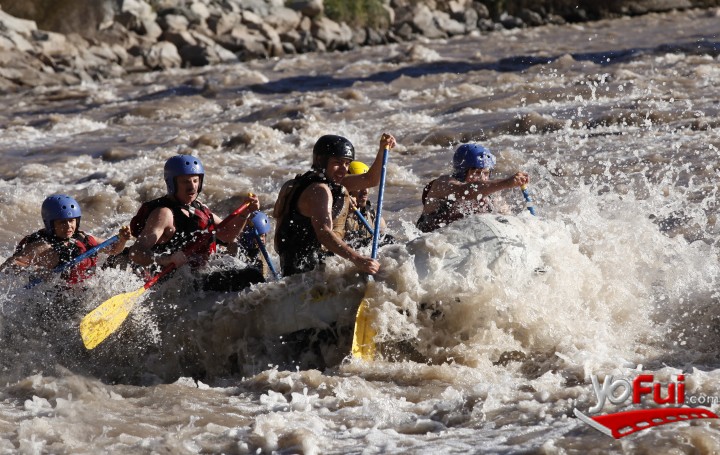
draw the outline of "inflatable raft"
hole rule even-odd
[[[402,293],[403,307],[413,302],[419,305],[439,289],[445,295],[461,294],[481,281],[493,282],[495,274],[515,281],[529,278],[539,261],[530,257],[523,239],[531,220],[526,217],[480,215],[463,219],[437,231],[417,238],[404,245],[389,245],[379,252],[382,269],[369,296],[374,312],[392,311],[398,305],[392,300]],[[258,339],[278,339],[297,332],[312,330],[352,330],[358,306],[365,293],[365,281],[346,261],[330,262],[326,273],[316,271],[258,285],[243,293],[230,295],[217,295],[212,306],[187,322],[196,338],[195,342],[204,355],[223,359],[234,358],[241,362],[248,349],[247,344]]]

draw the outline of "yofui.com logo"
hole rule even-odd
[[[616,405],[626,404],[637,405],[642,403],[644,397],[651,398],[653,403],[664,407],[657,407],[618,412],[601,415],[588,416],[575,407],[574,412],[575,416],[588,425],[616,439],[621,438],[642,430],[667,424],[698,419],[718,419],[717,415],[705,408],[687,407],[686,402],[695,405],[707,405],[719,402],[715,397],[700,395],[685,398],[685,375],[678,375],[676,380],[666,384],[656,381],[653,374],[641,374],[631,380],[620,378],[616,379],[611,375],[606,376],[601,384],[597,375],[592,375],[591,378],[597,401],[596,405],[588,409],[588,413],[592,414],[601,412],[607,402]]]

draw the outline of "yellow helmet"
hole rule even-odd
[[[349,166],[349,168],[348,172],[351,174],[360,174],[367,173],[369,169],[367,165],[362,162],[358,161],[352,161]]]

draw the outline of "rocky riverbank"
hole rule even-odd
[[[0,92],[39,86],[70,85],[122,76],[127,73],[227,63],[317,51],[342,51],[361,46],[426,39],[442,39],[460,35],[483,34],[503,29],[575,22],[627,15],[693,8],[708,8],[708,14],[718,14],[719,0],[676,0],[614,1],[606,2],[549,0],[534,2],[495,0],[376,0],[352,1],[326,0],[81,0],[0,0]]]

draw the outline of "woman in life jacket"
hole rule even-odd
[[[492,172],[496,164],[496,157],[480,144],[461,144],[454,153],[453,162],[453,174],[444,175],[432,181],[424,188],[422,196],[423,212],[415,225],[423,232],[431,232],[466,216],[485,213],[503,213],[508,211],[507,206],[493,194],[502,190],[520,187],[529,183],[528,173],[520,171],[505,179],[491,179]]]
[[[36,278],[51,278],[51,271],[58,266],[70,262],[85,252],[102,242],[80,230],[81,210],[77,201],[68,195],[57,194],[46,197],[41,208],[41,216],[44,224],[44,228],[23,238],[17,246],[13,255],[0,266],[0,270],[17,273],[26,268],[31,269]],[[97,263],[97,256],[93,255],[64,270],[60,275],[69,284],[76,284],[86,279],[93,274]],[[118,231],[119,241],[100,251],[109,254],[116,254],[122,250],[131,236],[129,227],[123,226]]]
[[[244,201],[250,205],[221,229],[216,228],[223,220],[197,199],[203,188],[204,168],[199,158],[191,155],[176,155],[167,160],[164,167],[164,178],[167,190],[166,195],[143,204],[131,222],[131,229],[137,240],[128,251],[131,261],[153,272],[173,264],[178,268],[187,263],[196,271],[204,267],[216,249],[216,242],[232,243],[245,226],[249,214],[259,209],[259,202],[256,196],[250,196]],[[262,276],[255,268],[237,270],[225,270],[209,273],[200,273],[198,277],[200,286],[205,290],[226,291],[236,291],[263,280]]]
[[[373,232],[366,227],[356,212],[356,209],[360,214],[368,223],[371,229],[375,229],[375,212],[369,199],[369,188],[363,188],[350,193],[350,212],[348,215],[345,226],[345,235],[344,240],[354,248],[358,248],[365,247],[371,244],[373,236]],[[386,233],[386,224],[383,217],[380,223],[380,235],[379,246],[382,246],[394,243],[394,238],[390,235]],[[366,173],[369,169],[367,165],[360,161],[352,161],[349,167],[349,174],[354,175]]]
[[[275,248],[279,255],[283,277],[306,272],[324,264],[326,257],[332,253],[351,261],[364,273],[376,274],[380,266],[378,261],[359,253],[343,240],[345,223],[349,207],[349,197],[347,192],[377,186],[380,181],[383,151],[394,147],[396,143],[392,135],[384,133],[381,137],[379,149],[374,162],[367,173],[356,175],[348,175],[349,163],[355,159],[355,148],[347,138],[335,135],[324,135],[317,140],[313,148],[312,170],[285,183],[281,189],[272,214],[277,221],[275,236]]]

